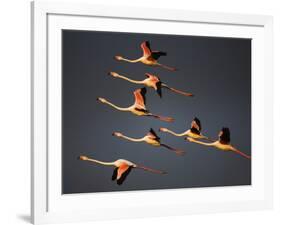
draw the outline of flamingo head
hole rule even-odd
[[[96,99],[98,100],[96,101],[98,101],[102,103],[106,103],[107,102],[106,99],[100,97]]]
[[[83,160],[88,160],[88,157],[86,156],[81,155],[81,157],[80,155],[78,159]]]
[[[109,72],[109,76],[110,75],[114,77],[117,77],[119,74],[115,72]]]
[[[166,128],[161,127],[159,130],[159,131],[166,132],[169,130]]]
[[[112,135],[117,137],[121,137],[122,135],[123,134],[119,132],[114,132]]]
[[[114,57],[115,59],[119,61],[123,59],[123,57],[118,55]]]

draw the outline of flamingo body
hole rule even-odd
[[[188,97],[192,97],[193,95],[194,94],[190,93],[178,90],[179,89],[172,88],[162,82],[158,76],[149,73],[145,73],[145,75],[147,78],[143,80],[134,80],[127,77],[119,74],[115,72],[110,72],[109,75],[113,76],[113,77],[122,79],[128,81],[132,83],[144,85],[147,87],[152,88],[157,92],[160,97],[162,97],[162,88],[165,88],[175,93],[183,95]]]
[[[135,101],[133,105],[126,108],[119,107],[107,101],[106,99],[102,98],[99,97],[97,100],[102,103],[107,104],[116,109],[120,111],[123,111],[130,112],[135,115],[140,116],[150,116],[163,121],[168,122],[173,122],[174,120],[174,119],[170,117],[166,117],[157,115],[150,113],[146,108],[146,104],[145,106],[146,101],[145,96],[146,92],[146,88],[142,88],[134,91],[134,95]]]
[[[191,142],[193,142],[199,144],[216,148],[222,151],[231,151],[236,153],[248,159],[251,159],[251,156],[248,155],[235,148],[234,146],[230,144],[230,132],[229,128],[223,127],[218,136],[219,136],[219,140],[216,141],[211,143],[207,143],[199,141],[196,140],[190,137],[187,138],[185,138]]]
[[[179,136],[179,137],[183,136],[190,137],[196,139],[209,139],[206,136],[202,135],[201,131],[202,129],[200,120],[196,117],[195,117],[191,123],[191,128],[186,131],[185,131],[182,133],[176,133],[166,128],[160,128],[159,130],[163,132],[169,133],[175,136]]]
[[[163,147],[167,148],[167,149],[172,151],[179,155],[183,155],[184,153],[184,151],[177,149],[171,147],[165,144],[161,143],[160,137],[158,136],[157,136],[156,132],[152,129],[150,129],[150,130],[144,137],[140,138],[133,138],[126,136],[119,132],[115,132],[111,135],[121,138],[134,142],[144,142],[155,147]]]
[[[85,161],[88,161],[103,165],[108,166],[114,166],[115,168],[112,175],[112,179],[113,181],[116,180],[118,185],[124,184],[123,183],[133,168],[137,168],[150,172],[160,174],[166,174],[166,172],[149,168],[150,167],[146,167],[139,165],[138,165],[130,161],[123,159],[119,159],[115,161],[111,162],[105,162],[90,158],[86,156],[80,156],[78,159]]]
[[[159,66],[166,69],[171,71],[175,71],[176,69],[172,67],[167,66],[159,63],[158,60],[161,56],[166,56],[167,54],[166,52],[158,51],[152,51],[150,47],[150,43],[147,41],[146,41],[142,43],[141,46],[143,52],[143,56],[137,59],[131,60],[118,55],[119,56],[115,56],[115,59],[121,61],[125,61],[131,63],[137,63],[139,62],[149,66]]]

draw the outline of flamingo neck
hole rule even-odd
[[[117,75],[116,77],[126,80],[132,83],[138,84],[142,84],[145,82],[141,81],[133,80],[124,76],[120,75]]]
[[[105,162],[90,158],[86,160],[92,162],[99,164],[107,166],[114,166],[115,164],[115,162]]]
[[[193,141],[192,142],[206,146],[216,146],[217,145],[217,141],[212,143],[207,143],[193,139]]]
[[[121,60],[124,61],[132,63],[136,63],[141,61],[142,58],[140,58],[133,60],[127,59],[122,57]]]
[[[185,136],[186,134],[186,132],[180,133],[176,133],[172,131],[167,129],[167,131],[165,132],[172,134],[172,135],[180,137],[181,136]]]
[[[114,105],[114,104],[107,101],[105,102],[104,103],[120,111],[129,111],[129,108],[117,107],[119,106]]]
[[[140,142],[144,141],[144,138],[140,138],[136,139],[138,138],[132,138],[124,135],[120,136],[124,139],[134,142]]]

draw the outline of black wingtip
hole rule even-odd
[[[224,142],[225,143],[229,143],[231,139],[230,136],[230,129],[227,127],[222,127],[221,132],[222,132],[220,136],[220,140]]]
[[[143,97],[145,97],[145,96],[147,92],[147,91],[146,87],[141,88],[141,91],[140,92]]]

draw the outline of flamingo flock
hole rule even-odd
[[[123,112],[129,112],[136,116],[140,116],[151,117],[166,122],[173,122],[174,118],[151,113],[146,106],[146,87],[154,89],[162,99],[162,90],[164,89],[186,97],[194,97],[192,93],[179,90],[171,87],[161,81],[158,75],[149,73],[145,73],[146,79],[142,80],[135,80],[123,75],[121,75],[116,72],[109,72],[109,75],[115,78],[122,79],[134,84],[143,86],[142,88],[138,88],[133,92],[134,98],[134,104],[127,107],[121,107],[114,104],[104,98],[100,97],[97,98],[98,102],[105,104],[116,110]],[[177,137],[183,137],[186,141],[211,148],[215,148],[224,152],[233,152],[247,159],[251,159],[251,156],[248,155],[239,150],[230,143],[230,129],[226,127],[222,128],[218,135],[218,140],[213,140],[203,134],[202,133],[202,128],[200,120],[196,117],[191,122],[190,128],[185,131],[178,133],[167,128],[163,127],[159,127],[159,132],[170,134]],[[110,166],[115,168],[112,177],[112,181],[116,181],[118,185],[122,185],[132,169],[140,169],[152,173],[160,175],[166,174],[168,172],[154,169],[134,163],[128,160],[123,159],[119,159],[112,162],[106,162],[97,160],[81,154],[78,158],[79,160],[86,161],[105,166]],[[140,63],[151,66],[161,67],[170,71],[176,71],[176,68],[159,63],[158,60],[161,56],[166,56],[168,53],[161,51],[155,51],[151,50],[149,41],[145,41],[139,46],[141,46],[143,54],[139,59],[128,59],[116,54],[114,58],[119,61],[123,61],[131,63]],[[154,147],[162,147],[180,156],[184,155],[185,151],[180,149],[175,148],[163,143],[158,135],[156,134],[155,130],[151,128],[149,132],[142,137],[138,138],[127,136],[119,132],[113,132],[112,135],[118,138],[137,143],[143,142]],[[205,140],[204,142],[200,140]]]

